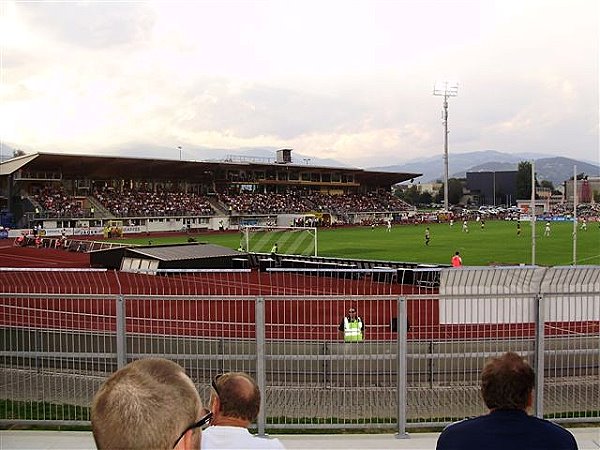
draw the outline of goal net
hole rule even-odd
[[[317,256],[317,228],[313,227],[244,226],[241,230],[240,243],[240,249],[244,251],[256,253],[273,253],[294,255]]]

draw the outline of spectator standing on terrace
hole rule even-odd
[[[508,449],[519,450],[577,450],[577,444],[572,434],[563,428],[549,421],[528,415],[527,410],[532,406],[535,375],[531,366],[515,353],[509,352],[499,357],[491,359],[485,366],[482,373],[481,393],[484,401],[490,412],[485,415],[451,424],[440,435],[437,442],[437,450],[504,450]]]
[[[104,382],[94,397],[91,412],[91,420],[94,439],[98,449],[163,449],[196,450],[200,448],[201,427],[210,421],[212,414],[203,412],[199,395],[192,381],[178,364],[168,360],[159,358],[137,360],[125,366],[114,373]]]
[[[216,376],[212,383],[213,392],[211,396],[211,409],[213,416],[210,427],[203,432],[202,441],[202,449],[284,449],[282,443],[277,439],[261,438],[253,435],[247,430],[251,423],[255,421],[259,412],[261,395],[257,384],[254,379],[244,372],[230,372]]]
[[[350,307],[346,316],[342,320],[338,328],[339,331],[343,333],[343,337],[345,342],[362,342],[364,338],[364,332],[365,330],[364,323],[361,318],[362,317],[357,316],[357,311],[355,307]]]
[[[461,267],[462,265],[462,259],[459,252],[457,250],[454,255],[453,255],[451,259],[451,263],[452,267]]]

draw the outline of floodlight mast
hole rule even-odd
[[[449,177],[448,160],[448,97],[455,97],[458,93],[458,82],[453,82],[446,81],[442,82],[436,82],[434,86],[433,95],[443,97],[443,114],[444,136],[444,209],[449,212],[448,195],[448,181]]]

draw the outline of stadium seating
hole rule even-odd
[[[412,206],[388,192],[373,192],[362,194],[348,194],[308,193],[301,191],[292,191],[287,193],[259,193],[219,194],[216,199],[223,210],[236,215],[268,215],[319,212],[336,214],[342,216],[353,213],[380,213],[412,210]],[[164,190],[125,189],[121,191],[108,186],[96,186],[93,190],[92,196],[115,217],[198,216],[210,216],[216,213],[208,197],[198,194]],[[63,187],[55,187],[45,186],[32,198],[41,206],[44,217],[85,217],[87,212],[82,203],[82,198],[69,195]]]
[[[94,189],[94,195],[97,200],[114,215],[118,217],[174,216],[205,216],[214,215],[214,211],[207,197],[191,193],[161,191],[153,192],[149,191],[127,190],[119,192],[111,188]]]
[[[81,200],[77,200],[73,197],[67,194],[63,187],[45,186],[36,193],[33,198],[42,208],[41,214],[42,212],[45,217],[84,217],[84,210],[81,203]]]

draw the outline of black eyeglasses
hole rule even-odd
[[[224,375],[222,374],[218,374],[212,379],[211,383],[212,387],[216,393],[218,396],[219,394],[219,390],[217,384],[218,380]]]
[[[174,445],[173,444],[173,448],[175,448],[184,435],[189,431],[196,428],[200,428],[209,423],[213,416],[213,414],[210,410],[206,415],[202,417],[199,421],[191,425],[184,430],[176,441]]]
[[[356,310],[350,310],[347,312],[352,313],[356,313]]]

